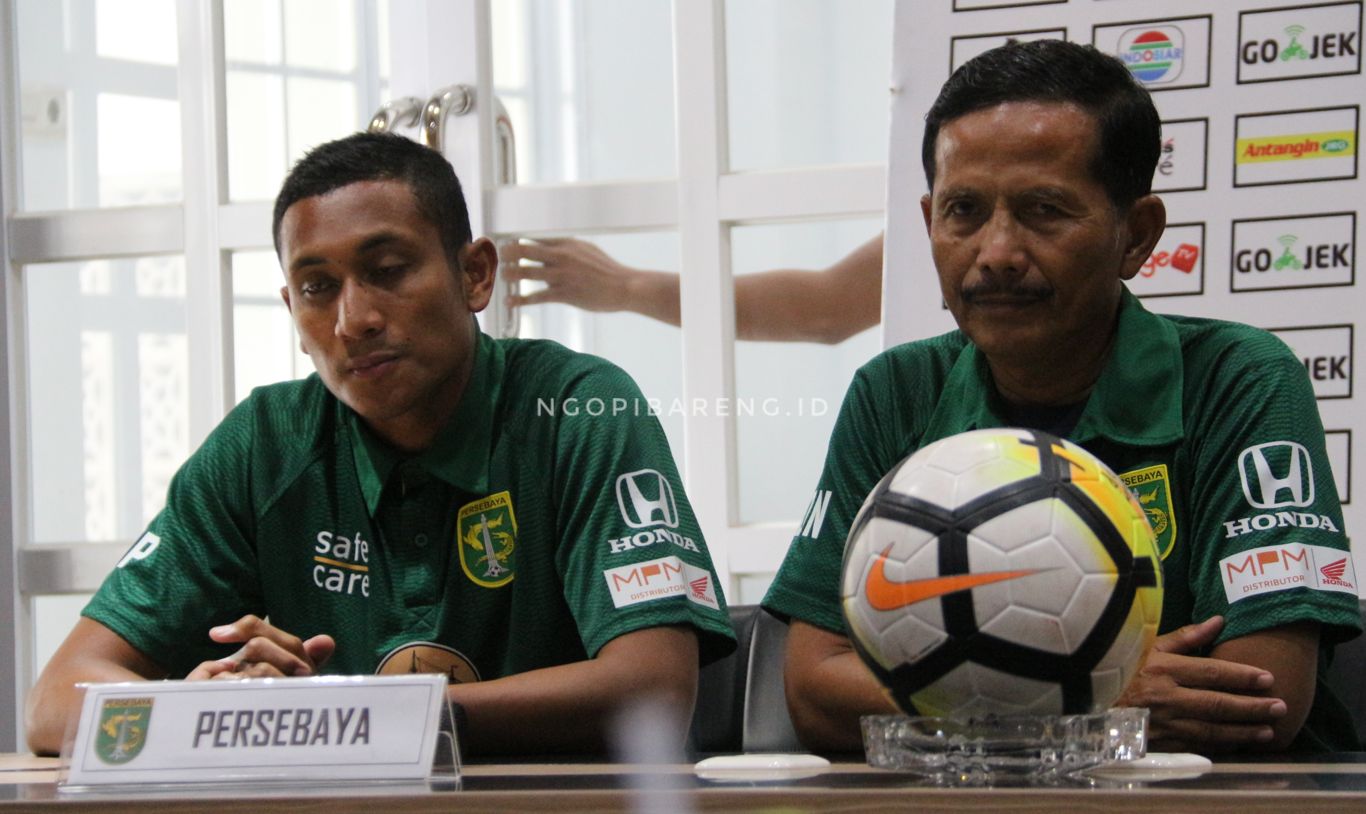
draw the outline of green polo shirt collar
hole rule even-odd
[[[1173,443],[1183,438],[1183,415],[1182,411],[1183,371],[1181,349],[1175,327],[1168,321],[1147,311],[1126,287],[1122,294],[1115,346],[1070,438],[1082,444],[1100,436],[1129,446],[1159,446]],[[924,439],[930,441],[973,429],[1003,426],[1001,404],[985,358],[972,343],[966,344],[950,372],[940,400],[926,428]]]
[[[487,491],[488,470],[493,438],[493,417],[502,386],[504,359],[502,346],[481,332],[477,332],[474,367],[458,408],[429,448],[408,459],[399,452],[375,436],[355,412],[339,403],[342,422],[355,440],[351,445],[362,492],[370,515],[374,516],[378,508],[384,485],[395,468],[401,465],[418,466],[445,482],[466,493],[481,494]]]

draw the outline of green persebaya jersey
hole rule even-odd
[[[663,624],[686,624],[696,629],[704,662],[734,649],[733,634],[705,545],[681,485],[662,430],[628,375],[608,362],[544,341],[493,340],[481,335],[466,396],[433,447],[406,461],[376,438],[314,377],[258,389],[228,416],[174,477],[164,508],[84,610],[176,676],[236,649],[211,643],[208,629],[251,612],[302,638],[327,632],[338,642],[327,673],[446,672],[455,680],[488,679],[586,659],[619,634]]]
[[[1163,632],[1221,613],[1227,619],[1221,640],[1306,619],[1322,623],[1321,677],[1333,644],[1360,631],[1354,571],[1314,396],[1303,367],[1284,344],[1267,332],[1236,323],[1151,314],[1126,290],[1121,307],[1115,349],[1069,437],[1107,463],[1133,489],[1156,531],[1164,569]],[[819,485],[780,571],[763,603],[769,609],[844,635],[840,603],[840,567],[847,533],[866,495],[904,456],[934,441],[968,430],[1002,426],[1003,409],[982,354],[957,331],[890,349],[859,369],[842,406]],[[1313,709],[1296,745],[1304,750],[1356,749],[1350,718],[1320,679]]]

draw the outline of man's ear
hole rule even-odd
[[[1166,225],[1166,216],[1165,205],[1158,196],[1149,194],[1140,198],[1131,206],[1127,216],[1127,243],[1124,249],[1121,277],[1125,280],[1132,279],[1151,255],[1163,233]]]
[[[488,306],[492,296],[498,265],[497,249],[491,240],[484,236],[473,240],[461,249],[459,270],[468,308],[472,313],[480,312]]]
[[[920,204],[927,234],[931,232],[932,214],[932,198],[930,193],[925,193],[920,200]]]

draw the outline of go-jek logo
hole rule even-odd
[[[1238,79],[1240,83],[1353,74],[1360,73],[1361,1],[1328,3],[1321,5],[1242,12],[1239,18],[1238,49]]]
[[[1168,25],[1130,29],[1121,36],[1118,55],[1137,80],[1145,84],[1163,84],[1172,82],[1179,78],[1183,69],[1185,46],[1184,34],[1179,27]]]

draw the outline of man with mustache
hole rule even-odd
[[[930,191],[920,202],[943,297],[960,329],[956,332],[890,349],[859,370],[842,406],[816,496],[826,513],[797,536],[763,604],[790,621],[785,679],[792,720],[804,743],[815,750],[858,749],[858,716],[895,710],[850,646],[840,609],[840,567],[846,536],[865,495],[905,455],[940,438],[982,427],[1024,426],[1068,438],[1090,450],[1121,475],[1149,477],[1166,487],[1170,523],[1159,538],[1164,558],[1165,598],[1159,640],[1120,703],[1151,709],[1150,743],[1158,750],[1336,750],[1357,748],[1351,719],[1322,681],[1321,670],[1334,644],[1361,631],[1350,554],[1312,388],[1300,362],[1284,344],[1266,332],[1233,323],[1149,314],[1124,285],[1146,261],[1165,227],[1165,206],[1150,190],[1159,151],[1160,118],[1149,96],[1119,61],[1092,48],[1056,40],[1009,44],[985,53],[953,72],[927,116],[922,156]],[[1226,592],[1223,563],[1292,545],[1315,546],[1342,560],[1347,578],[1312,586],[1262,583]],[[1315,522],[1291,528],[1255,515],[1288,501]]]
[[[55,752],[80,704],[75,682],[166,678],[214,679],[384,672],[444,672],[451,678],[450,699],[464,708],[468,748],[482,754],[601,751],[614,712],[649,698],[674,708],[681,743],[696,690],[698,665],[733,650],[734,641],[715,574],[659,424],[628,375],[605,361],[545,341],[494,340],[481,333],[473,315],[489,303],[499,259],[488,238],[473,239],[462,192],[450,165],[436,152],[394,135],[357,134],[314,149],[292,169],[275,203],[274,236],[286,283],[281,293],[318,375],[258,389],[226,418],[173,478],[165,508],[115,568],[45,670],[30,696],[27,739],[35,752]]]

